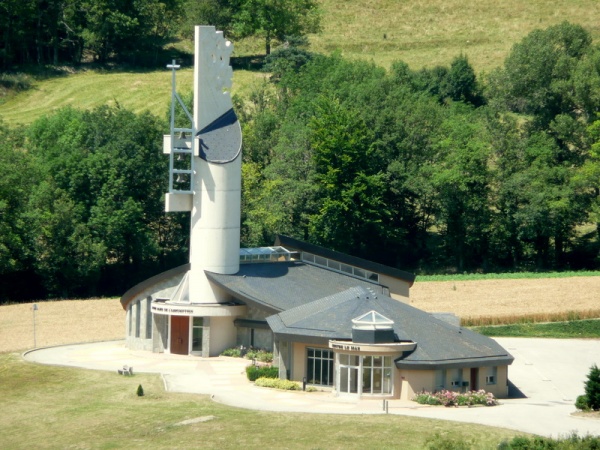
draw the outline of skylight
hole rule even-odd
[[[372,310],[354,319],[352,319],[353,327],[359,329],[387,329],[392,328],[394,322],[376,311]]]

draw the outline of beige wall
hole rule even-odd
[[[306,367],[306,358],[307,352],[306,350],[307,344],[300,343],[292,343],[292,358],[291,379],[295,381],[301,381],[305,375]]]
[[[401,301],[408,302],[409,296],[409,283],[398,279],[390,277],[385,275],[379,274],[379,284],[388,287],[390,292],[390,297]]]
[[[508,395],[508,366],[498,366],[497,371],[497,381],[495,385],[485,385],[485,368],[479,372],[484,373],[483,380],[480,385],[482,389],[484,389],[488,392],[493,393],[495,397],[500,398],[506,398]]]
[[[398,370],[401,380],[401,391],[398,398],[408,401],[413,399],[416,393],[420,392],[423,390],[431,392],[435,389],[435,371],[431,370]]]
[[[218,356],[223,351],[228,348],[234,347],[236,344],[236,329],[233,323],[235,317],[210,317],[210,356]]]

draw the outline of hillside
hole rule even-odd
[[[565,20],[582,25],[589,30],[596,40],[600,37],[600,10],[594,0],[574,0],[567,2],[544,0],[494,2],[490,0],[434,0],[412,1],[373,0],[369,1],[351,0],[342,1],[322,0],[322,33],[310,37],[313,51],[325,53],[338,51],[346,57],[368,59],[387,68],[395,60],[403,60],[413,68],[447,65],[459,54],[465,54],[479,73],[485,73],[502,64],[512,45],[534,29],[547,27]],[[0,99],[0,116],[9,124],[27,124],[44,114],[68,105],[80,108],[89,108],[104,104],[117,104],[137,112],[148,110],[163,118],[166,113],[170,97],[170,75],[165,71],[134,72],[82,70],[60,77],[35,82],[33,88],[9,99]],[[237,70],[234,75],[234,91],[243,95],[251,84],[262,77],[259,73]],[[246,56],[261,53],[263,41],[249,39],[235,44],[234,56]],[[179,85],[183,91],[189,86],[192,74],[190,69],[182,69],[179,75]]]

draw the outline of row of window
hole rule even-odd
[[[275,247],[242,248],[241,247],[239,254],[241,263],[256,262],[264,262],[289,261],[294,253],[280,246]]]
[[[356,393],[365,395],[374,394],[391,394],[393,389],[392,374],[392,356],[382,356],[338,354],[339,378],[339,391],[343,393]],[[312,384],[330,386],[335,385],[334,374],[334,352],[330,350],[313,348],[307,348],[307,383]]]
[[[306,252],[302,252],[301,257],[302,261],[308,262],[313,264],[331,269],[340,272],[377,283],[379,282],[379,276],[377,273],[343,263]]]

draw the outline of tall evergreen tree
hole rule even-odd
[[[588,400],[589,407],[595,411],[600,410],[600,367],[599,369],[595,363],[590,369],[590,371],[587,377],[587,381],[585,383],[585,393]]]

